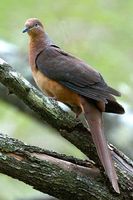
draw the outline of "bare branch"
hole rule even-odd
[[[4,135],[0,134],[0,172],[8,175],[12,177],[20,180],[32,186],[36,189],[40,191],[61,199],[68,200],[68,199],[77,200],[94,199],[101,200],[99,199],[106,200],[115,200],[128,199],[132,196],[128,191],[124,192],[124,188],[121,188],[121,195],[118,195],[110,190],[110,192],[106,182],[103,182],[98,169],[94,167],[91,163],[86,163],[87,167],[79,164],[83,161],[77,160],[78,165],[69,161],[69,156],[68,159],[65,155],[65,160],[63,160],[63,156],[56,153],[47,151],[33,146],[28,146],[21,142],[12,138],[10,138]],[[130,178],[128,175],[128,180],[130,183]]]

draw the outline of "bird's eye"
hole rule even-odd
[[[36,27],[40,26],[36,23],[35,26]]]

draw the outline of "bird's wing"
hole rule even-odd
[[[83,96],[96,100],[101,100],[106,102],[106,99],[110,99],[111,95],[109,94],[117,95],[115,96],[120,96],[120,93],[113,89],[109,87],[108,86],[105,82],[100,74],[95,70],[81,60],[63,51],[58,47],[54,45],[49,45],[42,51],[37,55],[36,60],[36,67],[49,78],[54,80],[60,83],[70,89]]]

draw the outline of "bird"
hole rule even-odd
[[[29,64],[30,64],[33,77],[37,85],[44,94],[58,101],[62,102],[70,107],[75,113],[77,118],[83,112],[89,131],[90,130],[92,137],[94,143],[100,160],[109,179],[114,189],[117,193],[120,193],[118,182],[118,177],[116,173],[113,161],[107,142],[106,138],[104,134],[103,120],[102,116],[103,112],[122,114],[125,112],[124,108],[117,102],[114,96],[121,96],[120,92],[119,92],[108,85],[104,80],[101,74],[95,69],[82,60],[68,53],[63,50],[52,41],[49,37],[46,31],[44,26],[40,20],[36,18],[30,18],[25,21],[25,26],[22,32],[24,33],[28,33],[29,37],[28,53],[29,55]]]

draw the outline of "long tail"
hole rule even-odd
[[[84,99],[82,101],[82,106],[86,120],[91,132],[93,140],[95,144],[97,151],[99,157],[105,170],[105,171],[109,178],[110,182],[111,182],[114,189],[117,193],[120,193],[119,187],[117,182],[118,178],[114,167],[113,162],[110,151],[109,150],[106,139],[104,134],[102,116],[102,112],[101,112],[91,103],[90,103]]]

